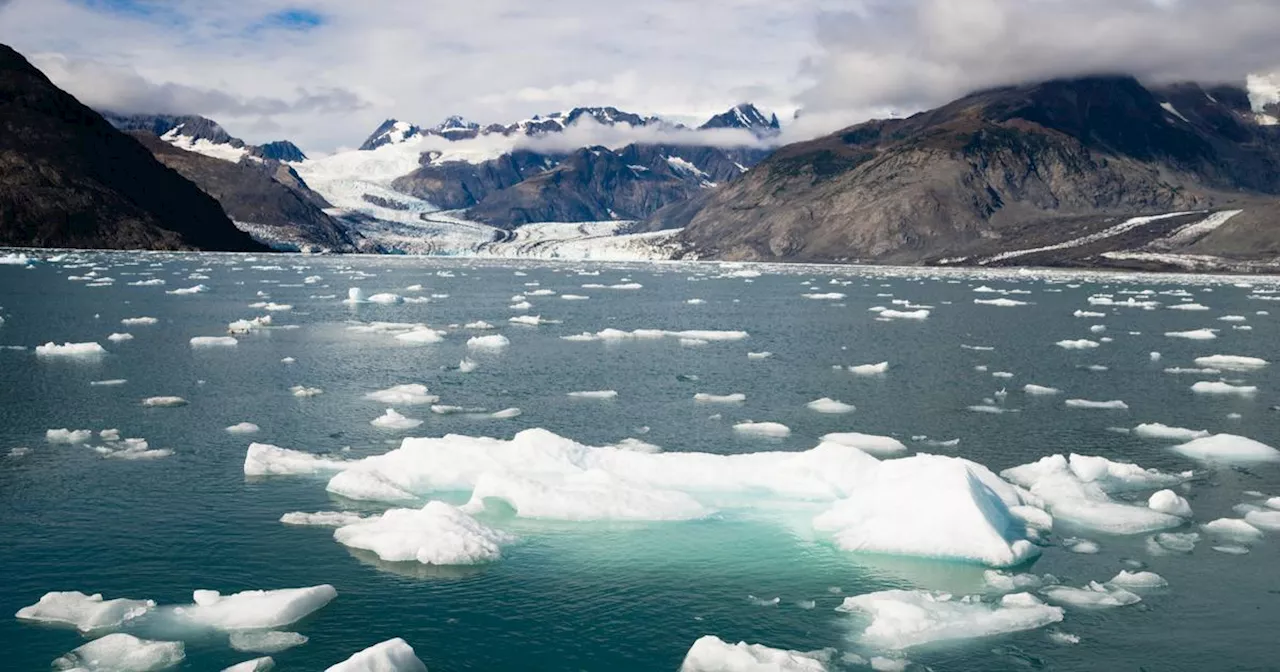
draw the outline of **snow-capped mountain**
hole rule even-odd
[[[714,116],[698,128],[702,130],[721,128],[733,128],[749,130],[759,137],[768,137],[780,133],[780,125],[776,114],[767,117],[751,103],[742,103],[721,114]]]

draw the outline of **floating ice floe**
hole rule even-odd
[[[443,341],[444,332],[421,326],[395,335],[395,339],[403,343],[420,344],[428,344],[437,343]]]
[[[1068,538],[1063,540],[1063,547],[1067,550],[1074,553],[1090,555],[1099,553],[1101,549],[1099,544],[1091,540],[1078,538]]]
[[[763,645],[741,642],[730,644],[713,635],[706,635],[696,640],[687,653],[680,667],[680,672],[828,672],[832,651],[801,652],[771,648]]]
[[[579,398],[603,400],[616,398],[619,394],[614,390],[596,390],[592,391],[578,391],[566,393],[568,397]]]
[[[289,388],[293,396],[302,398],[316,396],[322,394],[323,390],[317,387],[309,387],[301,385],[296,385]]]
[[[375,426],[384,429],[402,430],[415,428],[423,423],[423,420],[409,418],[395,411],[394,409],[388,408],[383,415],[376,418],[369,423]]]
[[[45,593],[36,604],[23,607],[17,611],[16,618],[23,620],[70,625],[83,632],[119,627],[126,622],[144,615],[155,606],[155,601],[118,598],[106,601],[100,593],[89,595],[76,591]]]
[[[1069,458],[1059,454],[1043,458],[1039,461],[1004,470],[1000,475],[1014,483],[1029,489],[1031,494],[1041,499],[1046,509],[1054,518],[1088,529],[1114,534],[1136,534],[1177,527],[1185,523],[1181,517],[1153,510],[1145,506],[1132,505],[1112,500],[1111,494],[1160,489],[1181,483],[1193,476],[1190,472],[1168,474],[1130,464],[1110,461],[1104,458],[1071,454]]]
[[[734,431],[744,434],[757,436],[780,437],[778,438],[789,436],[791,432],[790,428],[780,423],[774,422],[740,422],[733,426]]]
[[[93,434],[92,430],[72,430],[64,428],[58,429],[50,429],[46,430],[46,441],[50,443],[80,444],[88,441],[92,438]]]
[[[210,291],[208,287],[202,284],[198,284],[192,287],[173,289],[175,290],[167,290],[165,294],[176,295],[189,295],[207,292]]]
[[[1120,586],[1101,584],[1095,581],[1082,588],[1078,588],[1067,586],[1054,586],[1043,589],[1041,593],[1050,601],[1067,606],[1086,609],[1110,608],[1130,605],[1142,601],[1140,596]]]
[[[1215,355],[1211,356],[1199,357],[1194,360],[1197,366],[1216,369],[1240,372],[1252,371],[1266,367],[1268,364],[1267,360],[1253,357],[1226,355]]]
[[[1167,555],[1173,553],[1191,553],[1196,545],[1200,540],[1200,535],[1194,532],[1182,533],[1173,533],[1167,532],[1157,534],[1147,538],[1147,551],[1154,555]]]
[[[1060,390],[1056,388],[1043,386],[1032,384],[1028,384],[1023,387],[1025,393],[1032,396],[1048,396],[1060,394]]]
[[[1217,338],[1216,329],[1202,329],[1178,332],[1164,332],[1166,337],[1194,340],[1212,340]]]
[[[1280,531],[1280,511],[1250,511],[1244,515],[1244,521],[1256,528],[1269,531]]]
[[[1165,425],[1160,423],[1143,423],[1133,428],[1133,433],[1139,437],[1157,440],[1184,441],[1205,437],[1211,434],[1206,430],[1195,430]]]
[[[213,347],[226,347],[235,346],[239,343],[234,337],[226,336],[215,337],[207,336],[201,337],[194,337],[190,339],[190,344],[192,348]]]
[[[66,342],[60,345],[53,342],[48,342],[35,348],[36,355],[43,357],[68,357],[89,358],[98,357],[106,354],[106,350],[97,342],[75,343]]]
[[[1257,386],[1235,385],[1221,381],[1200,381],[1191,385],[1191,391],[1197,394],[1212,395],[1252,396],[1258,392]]]
[[[590,298],[589,296],[572,294],[563,294],[559,296],[563,300],[587,300]]]
[[[491,413],[489,417],[496,419],[508,419],[520,416],[522,413],[521,409],[513,407],[501,410]]]
[[[648,329],[639,329],[632,331],[627,331],[615,329],[605,329],[595,333],[586,332],[576,335],[560,337],[564,340],[575,341],[604,341],[647,340],[667,338],[708,341],[734,341],[749,338],[746,331],[721,331],[699,330],[672,331]]]
[[[226,427],[225,431],[234,434],[242,434],[255,433],[260,430],[259,426],[253,423],[247,422],[242,422]]]
[[[67,670],[73,672],[153,672],[170,668],[182,663],[185,656],[183,643],[139,639],[129,634],[113,633],[87,643],[54,660],[52,665],[55,670]]]
[[[900,650],[933,642],[984,637],[1039,628],[1063,620],[1064,613],[1061,608],[1047,605],[1028,593],[1004,595],[998,602],[985,602],[978,596],[956,598],[949,594],[915,590],[888,590],[846,598],[837,611],[867,614],[873,619],[859,637],[863,644],[881,649]]]
[[[459,362],[458,369],[461,373],[469,373],[474,371],[478,367],[477,363],[467,358],[464,358]]]
[[[370,303],[389,305],[399,304],[404,302],[404,298],[399,295],[392,293],[377,293],[365,299]]]
[[[366,394],[364,398],[390,405],[417,405],[437,403],[440,399],[437,395],[428,394],[428,388],[421,384],[403,384]]]
[[[348,289],[348,297],[342,302],[348,304],[354,304],[366,302],[365,294],[361,288],[353,287]]]
[[[221,672],[268,672],[275,669],[275,662],[271,657],[267,656],[244,661],[233,665],[222,670]]]
[[[1202,529],[1209,534],[1220,539],[1247,543],[1259,540],[1263,537],[1263,532],[1244,519],[1220,518],[1203,525]]]
[[[1167,306],[1167,309],[1172,310],[1195,311],[1206,311],[1211,308],[1198,303],[1181,303]]]
[[[361,521],[366,517],[358,513],[342,511],[322,511],[314,513],[304,512],[292,512],[283,514],[279,521],[284,524],[298,526],[336,527],[340,527]]]
[[[695,401],[707,403],[738,403],[746,401],[746,395],[742,393],[736,393],[725,395],[718,395],[706,393],[697,393],[693,396]]]
[[[342,662],[327,668],[325,672],[427,672],[427,668],[416,655],[412,647],[401,638],[395,638],[375,645],[358,652]]]
[[[1077,310],[1072,314],[1078,318],[1099,318],[1106,317],[1105,313],[1090,311]]]
[[[480,336],[469,338],[466,344],[469,349],[478,350],[494,350],[506,348],[510,343],[508,338],[500,334],[493,334],[495,335]]]
[[[857,409],[854,405],[845,403],[829,398],[824,397],[810,402],[806,405],[809,409],[819,413],[828,414],[843,414],[852,412]]]
[[[228,332],[235,334],[245,334],[255,330],[264,328],[271,325],[273,321],[272,315],[264,315],[256,318],[238,320],[228,324]]]
[[[273,312],[283,312],[292,310],[293,306],[288,304],[281,304],[273,302],[255,302],[248,307],[261,309]]]
[[[846,298],[846,294],[835,292],[829,293],[818,293],[802,294],[804,298],[815,300],[840,300]]]
[[[150,407],[175,407],[187,405],[189,402],[182,397],[174,396],[153,396],[145,399],[141,402],[143,406]]]
[[[1171,490],[1165,489],[1153,493],[1148,500],[1148,507],[1153,510],[1188,519],[1192,517],[1192,510],[1187,500]]]
[[[774,354],[771,352],[765,351],[763,352],[748,352],[747,355],[748,359],[756,360],[765,359],[770,357]]]
[[[324,584],[303,588],[268,590],[252,590],[226,595],[214,590],[197,590],[193,592],[193,604],[173,608],[173,613],[181,619],[225,631],[254,630],[271,630],[294,623],[325,606],[338,595],[332,585]]]
[[[272,630],[260,631],[233,631],[229,638],[230,647],[238,651],[256,653],[278,653],[305,644],[310,638],[295,632],[279,631]]]
[[[351,462],[296,450],[281,448],[270,444],[252,443],[247,450],[243,471],[246,476],[290,475],[308,475],[340,471],[350,466]]]
[[[889,362],[885,361],[880,363],[849,366],[848,371],[856,376],[875,376],[885,374],[889,367]]]
[[[973,303],[981,305],[987,305],[999,307],[1014,307],[1027,305],[1027,302],[1004,298],[998,298],[994,299],[975,299]]]
[[[514,540],[511,536],[486,526],[458,508],[439,501],[431,501],[420,509],[391,509],[380,515],[356,521],[338,528],[334,533],[335,540],[348,547],[370,551],[386,562],[417,562],[428,565],[445,566],[471,565],[492,562],[501,558],[501,546]]]
[[[1090,349],[1100,347],[1100,343],[1086,339],[1078,339],[1076,340],[1064,340],[1056,342],[1056,345],[1065,349]]]
[[[94,450],[105,458],[129,460],[142,460],[157,459],[172,456],[174,451],[167,449],[151,449],[145,439],[135,438],[127,438],[120,444],[114,444],[110,447],[104,446],[94,447]]]
[[[144,326],[157,324],[157,318],[143,316],[145,317],[126,318],[122,319],[121,323],[126,326]]]
[[[1146,590],[1167,587],[1169,582],[1155,572],[1144,571],[1130,572],[1122,569],[1117,575],[1107,582],[1108,585],[1115,586],[1129,590]]]
[[[106,339],[110,341],[116,343],[131,340],[135,337],[128,333],[112,333]]]
[[[821,441],[834,443],[855,448],[875,457],[886,457],[899,455],[908,452],[907,446],[900,441],[891,437],[849,432],[847,433],[830,433],[823,436]]]
[[[890,319],[925,320],[930,316],[931,311],[927,309],[922,309],[907,311],[902,311],[891,309],[885,309],[877,311],[880,317]]]
[[[1096,401],[1081,399],[1066,399],[1065,406],[1069,408],[1112,410],[1127,410],[1128,406],[1124,401],[1120,400]]]

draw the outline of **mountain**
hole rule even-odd
[[[766,118],[752,103],[742,103],[723,113],[714,116],[698,128],[701,130],[727,128],[744,129],[752,132],[762,138],[777,135],[780,131],[780,126],[776,113]]]
[[[980,92],[910,118],[871,121],[814,140],[782,147],[748,173],[691,202],[657,212],[644,227],[684,226],[683,242],[695,255],[730,259],[912,263],[1120,265],[1155,254],[1210,254],[1246,258],[1280,255],[1280,127],[1264,125],[1242,89],[1188,84],[1149,89],[1131,77],[1103,76],[1044,82]],[[1192,214],[1150,221],[1133,218],[1181,211]]]
[[[531,118],[508,124],[492,124],[484,126],[455,115],[449,117],[442,123],[432,127],[422,127],[394,119],[387,119],[360,145],[359,150],[370,151],[388,144],[397,144],[416,137],[433,136],[455,141],[491,135],[529,137],[561,132],[584,119],[589,119],[603,126],[625,124],[635,127],[655,126],[674,129],[685,127],[654,116],[645,117],[609,106],[601,107],[577,107],[565,112],[557,112],[544,116],[535,115]]]
[[[207,152],[222,156],[252,155],[260,158],[281,161],[303,161],[307,156],[294,144],[286,140],[274,141],[258,146],[249,145],[242,140],[232,136],[215,121],[196,115],[165,115],[139,114],[123,115],[104,110],[103,115],[117,129],[128,132],[141,131],[161,137],[171,144],[190,150]]]
[[[254,251],[266,249],[235,228],[214,199],[177,173],[159,163],[144,147],[57,87],[13,49],[0,44],[0,173],[0,245],[94,248]]]
[[[323,211],[330,206],[321,196],[310,190],[293,169],[279,161],[248,155],[233,162],[182,149],[147,131],[134,131],[130,134],[152,152],[156,159],[193,182],[203,191],[218,200],[226,214],[261,241],[281,249],[317,248],[334,251],[358,251],[362,241],[348,231],[344,225]]]

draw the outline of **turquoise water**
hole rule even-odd
[[[485,519],[520,538],[497,563],[461,571],[386,564],[333,542],[330,529],[281,525],[282,513],[350,508],[328,496],[321,477],[244,478],[241,465],[251,440],[319,453],[380,454],[407,436],[510,436],[536,426],[593,446],[635,437],[673,451],[728,453],[809,449],[828,431],[894,435],[915,449],[960,455],[998,470],[1057,453],[1080,452],[1166,470],[1201,469],[1162,444],[1108,430],[1150,422],[1228,432],[1280,446],[1277,365],[1249,374],[1226,374],[1262,388],[1251,398],[1197,397],[1187,388],[1199,378],[1162,371],[1218,353],[1273,358],[1280,350],[1272,301],[1228,278],[1193,280],[1152,276],[975,274],[769,266],[756,278],[728,277],[719,265],[567,264],[387,258],[100,253],[24,268],[0,265],[0,345],[25,346],[0,352],[0,613],[11,614],[51,590],[78,590],[182,605],[195,589],[242,590],[333,584],[340,596],[292,628],[310,637],[309,643],[274,656],[280,670],[318,670],[384,639],[403,636],[432,670],[675,670],[694,639],[706,634],[797,650],[827,649],[871,655],[856,637],[866,621],[833,611],[844,596],[901,586],[969,593],[982,589],[981,567],[844,553],[808,528],[817,507],[743,506],[694,522],[609,524]],[[1077,585],[1114,576],[1126,558],[1140,560],[1172,584],[1135,606],[1103,611],[1068,610],[1065,622],[1048,629],[927,646],[904,653],[915,664],[944,670],[1269,669],[1275,666],[1273,626],[1280,618],[1276,538],[1271,534],[1242,557],[1213,552],[1207,539],[1188,555],[1151,556],[1143,538],[1087,534],[1103,546],[1099,555],[1076,555],[1051,545],[1032,569]],[[1226,515],[1253,490],[1280,495],[1280,465],[1204,469],[1187,491],[1198,524]],[[426,422],[412,431],[389,431],[369,425],[386,406],[363,398],[368,391],[422,382],[447,405],[523,410],[514,420],[431,414],[423,406],[398,409]],[[47,669],[51,660],[86,641],[74,631],[3,618],[0,625],[7,670]],[[46,428],[117,428],[175,455],[152,461],[107,460],[85,447],[45,443]],[[570,342],[559,337],[609,328],[746,330],[748,340],[686,347],[676,341]],[[1184,289],[1209,311],[1089,307],[1091,294]],[[267,300],[294,306],[232,348],[192,349],[190,337],[224,335],[228,322],[264,314],[248,304]],[[183,670],[215,670],[254,656],[229,649],[225,635],[181,633],[188,648]],[[441,343],[416,347],[347,329],[355,321],[424,322],[449,333]],[[1125,400],[1129,411],[1072,410],[1019,392],[1027,382],[1062,388],[1072,397]],[[592,297],[584,302],[530,295],[531,313],[560,323],[531,327],[507,324],[513,295],[541,288]],[[496,353],[468,353],[463,325],[476,319],[495,324],[511,345]],[[46,341],[101,342],[109,354],[93,359],[37,358],[33,347]],[[898,298],[935,307],[927,320],[876,321],[868,309]],[[340,300],[351,286],[431,298],[429,303],[344,305]],[[730,426],[745,419],[786,423],[793,431],[785,440],[741,437]],[[1008,308],[973,304],[982,285],[1030,292],[1009,297],[1031,304]],[[1004,386],[1017,413],[991,415],[966,411]],[[823,396],[857,404],[852,415],[821,415],[804,405]],[[694,392],[746,393],[743,405],[708,406],[692,403]],[[831,367],[887,361],[892,367],[884,377],[859,378]],[[1216,341],[1175,340],[1162,334],[1209,327],[1221,330]],[[1090,352],[1059,349],[1056,340],[1114,338]],[[144,408],[142,398],[177,394],[191,403],[177,408]],[[567,391],[617,389],[615,401],[570,399]],[[175,636],[144,618],[126,630],[141,636]],[[100,288],[67,279],[93,270],[116,281]],[[231,435],[222,428],[245,420],[262,426],[257,435]],[[1046,630],[1079,634],[1077,646],[1055,645]],[[288,389],[297,384],[323,388],[323,395],[297,399]],[[640,283],[639,290],[583,289],[582,284]],[[1216,319],[1227,314],[1247,316],[1248,332]],[[122,317],[158,317],[156,326],[123,326]],[[190,296],[164,293],[199,283],[210,291]],[[843,301],[801,298],[814,292],[845,292]],[[951,449],[929,446],[918,436],[961,442]],[[465,355],[480,365],[465,375],[454,368]],[[150,277],[165,279],[165,286],[127,286]],[[1077,309],[1108,313],[1106,318],[1073,317]],[[111,332],[131,332],[131,341],[107,342]],[[774,357],[748,361],[746,352],[768,350]],[[121,386],[89,386],[90,381],[120,378]],[[21,457],[1,457],[15,446],[32,448]],[[762,607],[747,596],[780,601]]]

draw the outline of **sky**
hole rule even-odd
[[[871,118],[924,110],[976,89],[1054,77],[1100,73],[1131,73],[1150,81],[1193,80],[1244,83],[1251,73],[1259,83],[1280,69],[1280,0],[643,0],[560,0],[546,4],[524,0],[216,0],[0,0],[0,41],[20,50],[60,86],[95,108],[125,112],[202,114],[253,144],[286,137],[312,153],[356,146],[386,117],[430,126],[455,113],[482,123],[507,122],[582,105],[606,105],[695,124],[747,100],[778,114],[785,124],[784,140],[804,139]]]

